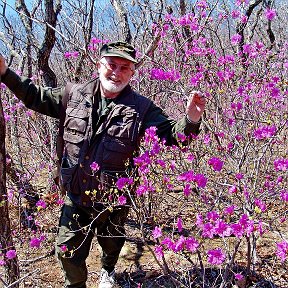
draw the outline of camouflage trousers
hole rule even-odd
[[[119,255],[125,241],[125,234],[124,225],[128,215],[129,208],[124,206],[113,207],[113,209],[107,209],[101,204],[96,204],[95,207],[87,207],[79,206],[74,203],[66,196],[66,201],[62,208],[56,244],[56,253],[65,276],[65,287],[77,288],[84,287],[87,279],[87,274],[86,260],[89,254],[92,240],[95,235],[98,242],[102,249],[101,263],[104,268],[112,270],[117,262]]]

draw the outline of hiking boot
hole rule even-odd
[[[110,273],[103,268],[101,270],[99,285],[98,288],[111,288],[116,287],[115,270],[114,270],[111,272]]]

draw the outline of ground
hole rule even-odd
[[[199,280],[200,271],[199,267],[194,266],[183,258],[177,257],[172,253],[165,256],[169,267],[174,272],[169,275],[173,277],[163,276],[163,272],[150,252],[148,248],[139,242],[139,238],[130,236],[137,236],[139,231],[132,221],[128,221],[126,228],[129,237],[126,242],[123,248],[116,268],[118,287],[144,288],[149,287],[195,287],[218,288],[217,281],[217,277],[225,272],[215,269],[206,269],[205,276],[213,284],[203,286]],[[29,242],[24,240],[31,238],[31,231],[25,230],[15,236],[17,253],[19,258],[21,271],[21,278],[20,287],[59,288],[64,287],[63,276],[59,265],[53,251],[55,242],[56,228],[55,224],[59,215],[60,207],[58,211],[54,210],[54,213],[49,215],[43,211],[42,215],[47,218],[47,227],[41,227],[47,232],[47,239],[43,248],[43,245],[36,249],[29,248]],[[242,288],[246,287],[255,288],[288,288],[288,266],[285,262],[281,264],[275,257],[275,240],[272,234],[266,234],[258,243],[258,264],[252,276],[247,279],[246,284],[240,281],[228,287],[235,288]],[[89,288],[97,287],[98,280],[100,269],[100,256],[101,250],[95,238],[92,243],[90,254],[87,261],[87,266],[89,272],[87,286]],[[237,262],[241,272],[241,267],[245,267],[245,248],[244,245]],[[185,285],[179,283],[177,280],[181,280]],[[0,269],[0,275],[4,271]],[[23,239],[22,243],[19,239]]]

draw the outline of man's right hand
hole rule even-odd
[[[4,75],[5,74],[8,67],[6,61],[4,57],[0,54],[0,76]]]

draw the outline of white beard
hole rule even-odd
[[[120,92],[127,86],[128,82],[126,83],[121,83],[117,84],[113,82],[112,82],[104,76],[102,75],[104,74],[99,73],[99,79],[104,89],[112,93],[118,93]]]

